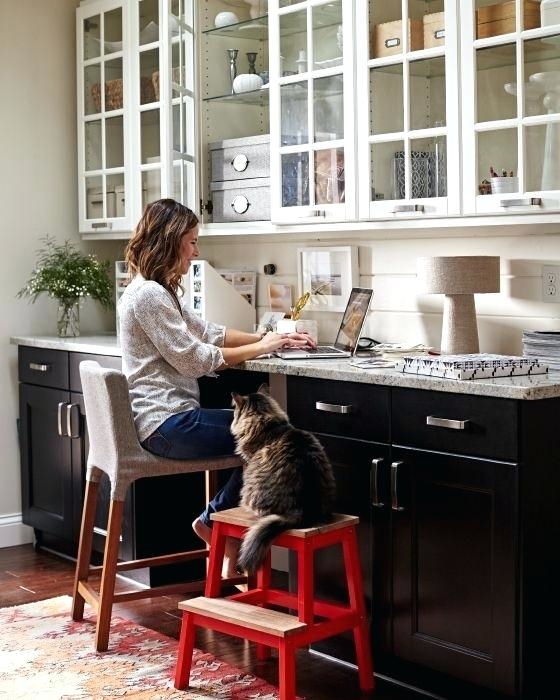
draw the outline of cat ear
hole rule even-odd
[[[232,402],[232,407],[239,406],[241,405],[242,401],[242,396],[235,392],[231,392]]]
[[[266,383],[262,383],[264,384],[261,384],[257,391],[257,393],[265,394],[266,395],[270,395],[270,392],[269,387]]]

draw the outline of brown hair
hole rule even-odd
[[[182,277],[180,251],[181,241],[184,235],[198,224],[198,217],[188,208],[172,199],[159,199],[147,205],[133,235],[126,248],[125,258],[131,277],[138,271],[145,279],[156,281],[176,297]]]

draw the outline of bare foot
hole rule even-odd
[[[222,578],[229,578],[239,576],[236,566],[239,549],[239,541],[228,537],[226,540],[224,560],[222,568]],[[196,535],[209,545],[211,544],[212,529],[200,520],[198,517],[191,525]]]

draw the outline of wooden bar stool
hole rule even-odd
[[[368,621],[365,606],[356,532],[359,519],[353,516],[336,514],[330,523],[309,528],[291,529],[276,537],[272,544],[295,551],[297,555],[297,593],[271,587],[271,554],[257,571],[255,588],[219,599],[222,588],[221,570],[224,554],[226,537],[242,538],[245,532],[256,520],[255,516],[240,507],[212,514],[213,525],[208,574],[205,596],[180,602],[178,607],[184,611],[175,681],[175,688],[184,688],[188,683],[195,626],[203,626],[257,642],[258,658],[266,658],[262,647],[279,649],[279,684],[281,700],[295,700],[295,650],[347,630],[353,630],[360,687],[364,691],[374,690],[374,681]],[[314,552],[336,544],[342,546],[349,603],[344,605],[314,598]],[[297,616],[265,609],[271,605],[297,611]]]
[[[241,460],[235,456],[225,456],[196,460],[175,460],[158,457],[143,449],[139,443],[133,421],[126,377],[116,370],[101,368],[97,362],[88,361],[80,363],[80,368],[90,444],[87,466],[86,485],[73,593],[72,616],[73,620],[82,620],[86,601],[97,613],[95,647],[97,651],[105,651],[108,647],[110,621],[114,603],[181,592],[204,591],[205,581],[172,584],[115,593],[115,581],[117,572],[207,558],[209,550],[205,548],[124,562],[117,562],[125,496],[129,486],[137,479],[173,474],[222,469],[241,466]],[[110,506],[104,555],[102,566],[90,566],[97,498],[101,473],[107,473],[111,486]],[[99,589],[93,587],[89,579],[92,573],[102,574]],[[245,577],[227,580],[234,582],[245,581]],[[190,527],[190,521],[187,517],[185,528]]]

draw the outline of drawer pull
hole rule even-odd
[[[399,468],[403,463],[402,461],[398,461],[391,464],[391,509],[394,511],[401,512],[406,509],[401,505],[399,505],[398,492],[398,482]]]
[[[91,225],[92,229],[111,229],[112,227],[112,223],[110,222],[92,222]]]
[[[237,195],[231,203],[231,206],[237,214],[244,214],[249,209],[250,203],[246,196],[242,195]]]
[[[516,199],[504,199],[500,200],[500,206],[504,208],[522,207],[527,206],[536,207],[540,207],[542,204],[542,199],[539,197],[531,197],[533,198],[522,199],[524,198]]]
[[[244,154],[237,154],[231,161],[231,165],[236,172],[241,172],[245,171],[249,164],[249,158]]]
[[[433,416],[426,416],[426,425],[434,427],[440,427],[452,429],[457,430],[467,430],[470,422],[469,420],[458,420],[452,419],[440,418]]]
[[[58,435],[61,436],[66,436],[63,432],[62,423],[62,410],[67,404],[63,402],[59,402],[58,405],[57,421],[58,425]]]
[[[352,405],[341,405],[333,404],[317,401],[315,405],[316,410],[334,413],[347,414],[352,412]]]
[[[404,213],[414,213],[416,212],[420,213],[424,213],[424,205],[420,204],[405,204],[401,205],[397,205],[393,208],[392,212],[393,214]]]
[[[66,404],[66,418],[67,432],[67,436],[73,439],[80,438],[79,423],[79,404],[76,403]],[[78,409],[78,431],[75,435],[72,430],[72,409]]]
[[[379,493],[379,485],[378,481],[379,477],[378,470],[379,472],[379,466],[384,460],[380,458],[376,458],[371,460],[372,468],[370,475],[370,483],[371,503],[372,507],[381,508],[385,507],[385,503],[380,500]]]
[[[42,372],[46,372],[50,371],[52,365],[48,364],[30,362],[29,365],[29,369],[32,370]]]

